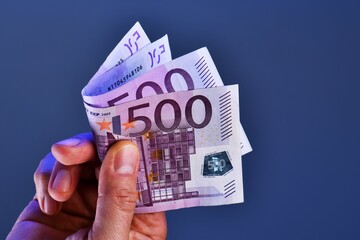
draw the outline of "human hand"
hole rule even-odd
[[[110,148],[101,166],[96,154],[92,133],[85,133],[52,145],[52,152],[42,159],[34,175],[36,190],[36,195],[23,211],[9,234],[7,239],[109,239],[165,239],[167,232],[165,212],[158,213],[134,214],[135,204],[137,196],[136,187],[136,180],[139,161],[139,153],[135,144],[129,141],[120,141]]]

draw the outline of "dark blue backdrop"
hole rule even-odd
[[[274,0],[208,1],[86,1],[0,1],[0,38],[1,120],[0,238],[4,238],[25,205],[34,196],[33,173],[39,161],[49,150],[51,143],[89,129],[81,100],[80,91],[121,37],[139,19],[152,41],[168,32],[174,58],[204,46],[208,47],[226,84],[240,83],[241,120],[255,151],[243,159],[245,204],[227,206],[186,209],[168,212],[169,239],[360,239],[360,193],[359,182],[360,113],[359,109],[360,77],[359,70],[360,58],[360,9],[358,1],[301,0],[297,1]]]

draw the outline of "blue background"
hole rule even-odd
[[[359,74],[360,54],[360,1],[338,1],[312,0],[290,1],[281,0],[201,1],[87,1],[12,1],[0,1],[0,79],[1,83],[0,134],[1,159],[0,190],[0,239],[5,238],[18,215],[34,194],[33,174],[39,161],[49,150],[52,143],[89,129],[79,92],[116,44],[134,23],[139,20],[152,41],[168,33],[174,58],[204,46],[208,47],[226,85],[240,83],[241,120],[255,151],[243,159],[245,203],[227,206],[194,208],[168,212],[169,239],[360,239],[360,160],[359,156],[360,142]]]

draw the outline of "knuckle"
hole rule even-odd
[[[34,179],[35,184],[46,183],[49,181],[50,177],[50,173],[42,172],[38,170],[36,170],[33,177]]]
[[[116,190],[111,194],[114,204],[116,205],[116,207],[123,211],[127,212],[131,212],[135,209],[137,197],[138,195],[136,191],[124,188],[121,188]]]
[[[33,178],[35,183],[43,182],[44,181],[48,181],[50,177],[53,170],[53,167],[55,163],[56,162],[51,153],[48,153],[40,162],[35,172],[34,173]]]

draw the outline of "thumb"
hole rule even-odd
[[[137,199],[136,182],[139,160],[139,152],[136,144],[129,141],[120,141],[112,146],[108,152],[103,162],[100,170],[98,195],[96,214],[92,229],[89,233],[89,239],[128,239],[132,220]]]

